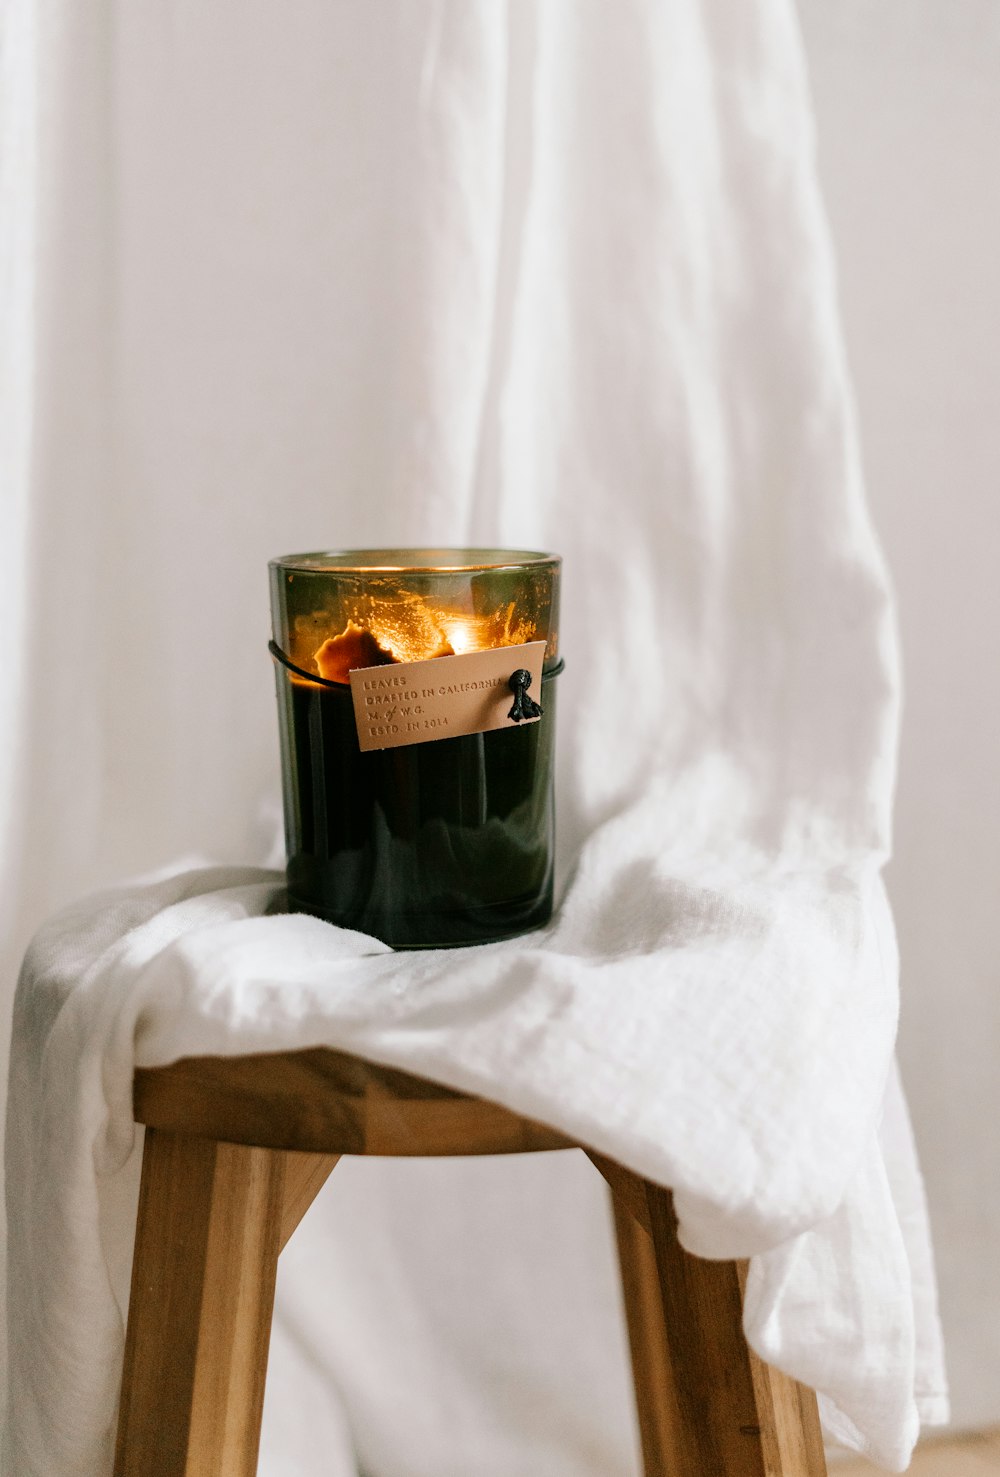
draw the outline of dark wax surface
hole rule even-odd
[[[360,752],[350,692],[295,682],[280,666],[277,670],[285,803],[289,906],[372,935],[395,947],[431,947],[480,943],[515,935],[544,924],[551,917],[553,832],[552,755],[555,714],[555,681],[543,679],[543,718],[515,727],[368,753]]]

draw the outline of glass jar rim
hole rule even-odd
[[[399,548],[364,548],[288,554],[271,559],[268,564],[272,569],[311,573],[348,574],[401,573],[405,574],[448,575],[531,567],[558,566],[562,556],[531,550],[470,547],[403,547]]]

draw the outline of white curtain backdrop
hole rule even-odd
[[[817,114],[821,174],[836,246],[847,341],[856,384],[871,503],[898,590],[905,675],[905,705],[893,860],[888,870],[902,960],[900,1059],[921,1151],[936,1247],[955,1425],[966,1428],[1000,1423],[1000,1168],[993,1126],[1000,1118],[1000,970],[996,942],[1000,786],[996,779],[1000,710],[1000,599],[996,575],[1000,552],[1000,423],[996,351],[1000,336],[1000,9],[990,0],[878,0],[802,0],[803,17]]]
[[[569,543],[601,554],[569,590],[567,621],[580,650],[606,639],[601,579],[629,592],[630,640],[659,640],[669,671],[635,702],[630,773],[603,762],[615,729],[607,717],[562,737],[580,787],[559,797],[564,875],[579,846],[634,795],[663,729],[679,764],[702,719],[758,765],[758,832],[789,856],[861,855],[869,893],[885,842],[894,769],[894,635],[861,491],[794,12],[789,4],[529,4],[296,4],[6,0],[2,60],[1,610],[8,662],[0,771],[6,991],[29,935],[49,911],[91,887],[189,857],[266,862],[277,830],[277,748],[266,640],[266,558],[292,549],[412,542]],[[577,1165],[542,1160],[507,1166],[349,1166],[336,1179],[283,1265],[261,1471],[310,1473],[362,1433],[372,1477],[409,1472],[405,1451],[424,1435],[451,1451],[493,1451],[496,1475],[628,1472],[636,1457],[604,1202]],[[384,1326],[386,1266],[400,1268],[394,1307],[423,1279],[397,1363]],[[921,1219],[903,1115],[892,1111],[896,1203]],[[835,531],[808,589],[795,561],[820,524]],[[409,1391],[404,1431],[383,1422],[377,1382]],[[429,1190],[448,1197],[449,1222],[407,1235]],[[674,586],[662,588],[647,528],[658,508]],[[789,342],[822,367],[809,399],[783,350]],[[918,1330],[933,1325],[930,1272],[915,1261]],[[940,1389],[931,1336],[919,1374],[928,1411]],[[896,1461],[908,1437],[884,1412],[881,1453]],[[786,802],[809,791],[837,826],[817,835],[813,811]],[[761,737],[780,715],[787,740],[779,767]],[[492,1257],[488,1285],[463,1258],[470,1243]],[[769,637],[748,653],[731,635],[753,627]],[[870,1008],[884,1036],[890,988]],[[347,1303],[350,1344],[330,1335]],[[443,1388],[452,1403],[420,1425]],[[802,234],[775,238],[776,219]]]

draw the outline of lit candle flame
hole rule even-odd
[[[395,663],[406,663],[530,642],[536,637],[533,623],[515,617],[514,603],[491,615],[483,616],[431,607],[417,597],[409,596],[389,601],[370,599],[353,611],[343,630],[324,641],[311,655],[320,676],[328,681],[347,683],[351,669]]]

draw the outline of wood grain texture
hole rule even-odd
[[[232,1142],[321,1153],[423,1156],[525,1152],[573,1146],[564,1135],[488,1101],[458,1092],[415,1076],[324,1048],[306,1051],[231,1058],[205,1057],[186,1059],[167,1067],[137,1071],[134,1078],[133,1101],[136,1120],[163,1129]]]
[[[267,1149],[233,1145],[148,1129],[145,1144],[114,1477],[253,1477],[256,1467],[276,1269],[282,1222],[284,1156]]]
[[[340,1159],[339,1155],[319,1154],[291,1151],[285,1153],[282,1212],[278,1250],[282,1251]]]
[[[628,1216],[637,1221],[650,1235],[652,1230],[646,1194],[646,1184],[644,1180],[615,1161],[588,1149],[587,1156],[605,1179],[611,1192],[615,1213],[616,1230],[621,1221],[620,1212],[624,1210]]]
[[[814,1392],[762,1360],[751,1350],[749,1354],[755,1397],[760,1419],[767,1477],[803,1473],[810,1477],[827,1471],[817,1400]],[[741,1262],[737,1264],[741,1297],[745,1289],[748,1264]]]
[[[255,1470],[277,1257],[342,1153],[393,1155],[493,1154],[577,1146],[566,1136],[505,1109],[418,1077],[332,1051],[319,1050],[251,1057],[190,1059],[134,1076],[135,1116],[148,1126],[114,1477],[250,1477]],[[604,1156],[587,1151],[612,1190],[646,1477],[826,1477],[814,1395],[754,1357],[742,1335],[743,1267],[691,1257],[679,1245],[671,1195]]]
[[[664,1320],[655,1252],[650,1232],[627,1210],[619,1197],[613,1195],[612,1200],[633,1376],[633,1382],[645,1477],[662,1477],[677,1470],[677,1434],[683,1415],[678,1407]]]
[[[826,1469],[814,1395],[756,1358],[742,1334],[743,1264],[694,1258],[680,1247],[671,1194],[615,1166],[613,1175],[616,1225],[646,1477],[825,1477]],[[637,1183],[643,1187],[646,1214],[634,1216]]]

